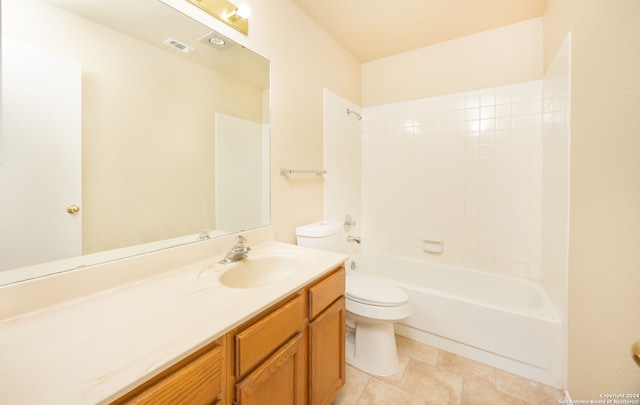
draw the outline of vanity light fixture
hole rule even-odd
[[[237,6],[226,0],[188,0],[188,1],[229,26],[246,35],[248,35],[248,19],[251,13],[251,7],[247,4],[241,4]]]

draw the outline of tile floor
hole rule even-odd
[[[346,370],[346,384],[334,401],[334,405],[488,405],[546,405],[557,404],[565,397],[562,391],[494,368],[486,365],[401,336],[396,336],[401,369],[393,376],[383,377],[373,376],[347,365]]]

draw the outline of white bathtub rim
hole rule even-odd
[[[429,262],[411,258],[369,252],[352,255],[346,262],[347,274],[351,271],[359,271],[373,277],[390,282],[399,287],[407,289],[419,289],[440,296],[466,301],[475,304],[514,314],[523,314],[533,318],[551,322],[559,325],[563,323],[555,307],[552,303],[541,283],[532,280],[499,274],[483,272],[478,270]],[[351,262],[355,261],[362,256],[381,256],[398,260],[411,262],[420,265],[433,266],[465,272],[469,272],[482,277],[492,277],[512,282],[526,285],[535,290],[540,296],[542,300],[542,306],[534,308],[509,308],[505,306],[498,305],[475,298],[439,289],[409,283],[391,278],[369,273],[364,269],[358,268],[355,270],[351,270]]]

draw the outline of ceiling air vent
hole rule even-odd
[[[162,42],[177,49],[186,54],[189,54],[196,50],[195,49],[179,41],[172,38],[168,38]]]

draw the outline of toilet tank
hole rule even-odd
[[[323,221],[301,226],[296,228],[297,244],[301,246],[336,252],[341,252],[344,240],[342,235],[343,225],[341,222],[335,221]]]

